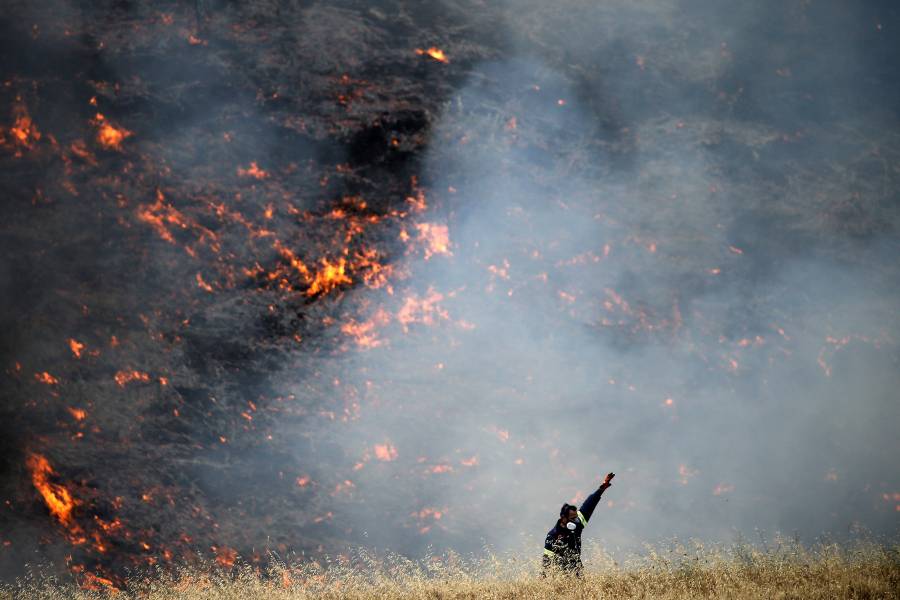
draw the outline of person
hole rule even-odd
[[[560,511],[560,517],[555,525],[547,534],[544,547],[542,575],[546,576],[551,569],[557,569],[580,577],[583,570],[583,564],[581,560],[581,536],[585,526],[591,517],[605,490],[611,487],[611,481],[616,474],[609,472],[597,490],[587,497],[580,508],[565,502]]]

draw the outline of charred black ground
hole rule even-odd
[[[583,492],[603,469],[621,469],[622,493],[609,507],[609,536],[624,545],[652,535],[726,536],[761,526],[809,536],[860,529],[895,536],[900,506],[897,471],[898,251],[900,156],[897,11],[889,2],[840,7],[798,0],[727,7],[715,2],[508,3],[304,2],[12,2],[0,18],[0,162],[2,166],[2,401],[0,405],[0,575],[15,578],[30,563],[52,563],[89,586],[117,582],[127,569],[214,556],[222,564],[267,560],[267,551],[318,556],[361,544],[420,556],[433,547],[470,551],[541,527],[554,506]]]

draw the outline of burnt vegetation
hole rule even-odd
[[[887,425],[898,412],[885,390],[896,384],[900,138],[897,127],[896,8],[875,3],[848,18],[798,0],[720,14],[706,2],[572,2],[553,9],[536,2],[71,2],[8,2],[0,21],[0,131],[3,336],[0,342],[0,575],[18,577],[26,564],[50,562],[86,587],[119,587],[130,570],[210,559],[227,568],[241,560],[262,566],[278,556],[316,557],[403,538],[400,550],[415,555],[432,546],[477,550],[482,540],[465,511],[503,500],[495,469],[518,482],[534,476],[525,465],[561,470],[575,453],[600,460],[645,422],[628,416],[634,409],[670,425],[755,398],[754,409],[736,408],[742,423],[763,428],[810,379],[823,398],[810,418],[811,449],[839,466],[815,462],[804,487],[824,497],[854,467],[865,480],[841,497],[853,520],[884,534],[895,530],[900,480],[882,468],[898,447]],[[601,342],[614,359],[565,373],[599,382],[610,401],[598,405],[595,391],[565,391],[549,406],[525,399],[560,386],[505,355],[490,318],[506,312],[530,319],[541,351],[562,345],[571,331]],[[893,447],[834,451],[818,434],[833,431],[826,413],[855,391],[869,368],[883,375],[865,416],[841,426]],[[600,452],[538,425],[560,407],[598,421],[623,423]],[[699,485],[715,501],[735,488],[688,451],[659,460],[671,486]],[[661,348],[679,365],[672,376],[643,384],[649,358]],[[846,32],[855,54],[824,46],[821,36]],[[469,364],[490,355],[490,375],[473,382]],[[467,437],[476,425],[457,416],[478,409],[478,443]],[[363,527],[355,516],[368,511],[379,525]],[[762,461],[740,475],[751,480],[766,468]],[[621,510],[649,510],[625,496]],[[749,456],[755,448],[742,437],[734,443]],[[792,264],[825,266],[789,273]],[[806,531],[829,521],[808,517]],[[717,25],[746,24],[740,34]]]

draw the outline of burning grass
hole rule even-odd
[[[850,546],[828,545],[806,548],[793,544],[763,550],[742,546],[727,550],[675,544],[663,550],[649,549],[644,555],[631,558],[621,564],[602,552],[595,552],[583,580],[561,575],[540,578],[538,561],[496,556],[474,560],[451,554],[416,563],[397,557],[386,558],[365,554],[328,563],[285,564],[277,561],[267,572],[246,566],[227,570],[197,567],[133,578],[122,593],[101,577],[85,579],[80,589],[51,578],[32,577],[15,585],[0,588],[0,599],[34,600],[133,597],[150,600],[163,599],[240,598],[244,599],[365,598],[402,599],[411,598],[684,598],[707,597],[755,598],[900,598],[900,546],[858,542]]]

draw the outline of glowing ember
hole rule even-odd
[[[81,585],[83,589],[96,592],[101,591],[104,587],[114,592],[118,592],[119,590],[111,579],[107,578],[88,572],[84,573],[84,579]]]
[[[361,323],[352,320],[342,324],[340,327],[341,332],[350,337],[352,337],[359,347],[367,349],[375,348],[381,346],[383,341],[377,337],[376,328],[385,325],[390,322],[390,315],[381,308],[372,319]]]
[[[21,149],[32,149],[36,143],[41,139],[41,133],[33,122],[24,105],[17,105],[14,110],[15,120],[13,124],[8,130],[10,136],[14,145]],[[0,145],[4,142],[4,136],[2,130],[0,130]],[[17,156],[21,156],[20,152],[16,152]]]
[[[436,319],[441,319],[445,320],[449,319],[449,313],[444,309],[440,307],[438,303],[443,300],[443,295],[430,288],[425,296],[420,298],[414,294],[406,298],[403,305],[397,314],[397,320],[403,325],[404,331],[408,331],[408,326],[413,323],[421,323],[427,325],[431,325],[435,323]]]
[[[415,227],[418,232],[417,240],[425,246],[425,259],[428,260],[435,254],[452,255],[449,249],[450,244],[449,239],[448,227],[445,225],[426,223],[415,224]]]
[[[70,349],[76,358],[80,358],[85,345],[81,343],[74,339],[70,338],[68,341]]]
[[[206,291],[211,293],[215,290],[203,279],[201,273],[197,273],[196,276],[197,286]]]
[[[226,546],[221,548],[214,546],[210,549],[216,554],[216,562],[220,567],[229,568],[233,566],[237,558],[237,551]]]
[[[109,150],[122,151],[121,144],[127,138],[134,134],[125,128],[117,127],[110,123],[103,114],[97,113],[92,123],[98,128],[97,139],[98,143],[103,147]]]
[[[260,168],[255,161],[250,163],[249,167],[245,168],[239,167],[237,169],[237,175],[241,177],[246,177],[261,180],[268,178],[269,176],[268,172]]]
[[[120,370],[115,374],[114,378],[117,384],[121,387],[125,387],[125,385],[131,382],[136,381],[145,383],[150,381],[150,377],[147,373],[135,370]]]
[[[510,435],[508,430],[501,429],[497,427],[492,425],[493,426],[488,427],[488,431],[492,433],[497,436],[500,441],[506,443],[509,439]]]
[[[719,483],[713,490],[713,495],[718,496],[728,493],[732,492],[734,489],[734,485]]]
[[[185,229],[187,225],[181,213],[169,205],[165,201],[165,197],[161,191],[157,189],[156,194],[156,201],[153,205],[143,206],[138,210],[138,218],[143,221],[151,225],[157,232],[162,239],[171,243],[176,243],[166,224],[176,225]]]
[[[82,421],[86,418],[87,414],[85,410],[71,407],[66,408],[70,414],[78,421]]]
[[[55,377],[48,372],[44,371],[46,372],[35,373],[34,378],[41,383],[48,385],[55,385],[59,384],[59,379]]]
[[[389,442],[384,443],[386,444],[376,444],[373,449],[375,456],[378,460],[387,462],[396,460],[398,453],[395,447]]]
[[[416,49],[415,51],[417,55],[426,55],[440,62],[444,63],[448,63],[449,61],[444,52],[444,51],[436,47],[431,47],[426,50],[420,49]]]
[[[688,485],[689,479],[697,475],[699,471],[690,468],[683,464],[679,466],[680,483],[683,485]]]

